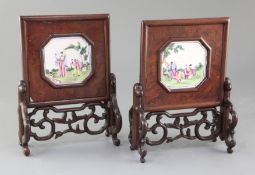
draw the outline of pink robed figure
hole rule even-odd
[[[189,64],[191,65],[186,65],[186,67],[184,71],[185,76],[185,80],[186,79],[193,77],[195,74],[195,69],[192,69],[191,66],[193,65]]]
[[[79,71],[81,70],[81,64],[79,60],[75,59],[75,69]]]
[[[59,68],[59,71],[60,77],[65,77],[66,76],[65,63],[65,55],[63,54],[61,54],[59,58],[57,58],[56,62]]]

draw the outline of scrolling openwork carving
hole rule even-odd
[[[230,97],[231,85],[230,80],[226,77],[224,85],[224,97],[223,104],[219,106],[212,107],[206,108],[198,108],[191,112],[170,114],[169,112],[165,111],[151,112],[145,113],[142,105],[143,97],[143,89],[140,83],[135,84],[133,89],[134,93],[134,102],[132,107],[129,112],[130,129],[129,140],[131,144],[131,150],[138,149],[140,156],[140,160],[143,164],[145,161],[145,157],[147,153],[146,145],[157,145],[161,144],[165,142],[168,143],[181,138],[184,138],[192,140],[197,139],[205,141],[207,140],[216,141],[218,137],[226,142],[228,154],[233,152],[232,148],[236,145],[234,138],[234,130],[237,124],[238,120],[237,116],[230,101]],[[148,134],[151,133],[155,135],[158,134],[159,129],[163,130],[162,135],[159,139],[155,140],[151,140]],[[168,129],[176,129],[179,133],[175,136],[171,135]],[[133,139],[135,132],[131,131],[137,128],[138,132],[137,133],[137,140]],[[167,119],[165,118],[172,119],[172,122],[164,122],[163,119]],[[155,121],[150,127],[149,125],[151,119],[155,119],[156,123]],[[203,133],[207,130],[210,132]],[[195,119],[194,116],[198,116]]]
[[[30,153],[30,150],[28,146],[28,143],[31,137],[38,141],[42,141],[49,140],[55,136],[55,140],[56,139],[67,133],[71,132],[76,134],[87,133],[91,135],[95,135],[100,134],[106,131],[106,136],[112,136],[113,143],[117,146],[120,144],[120,140],[118,139],[117,135],[120,131],[122,126],[122,119],[120,111],[118,105],[116,95],[116,79],[114,74],[110,74],[110,99],[106,101],[101,101],[93,103],[83,103],[80,107],[66,108],[58,108],[54,105],[50,106],[30,108],[31,110],[29,113],[26,100],[26,83],[22,80],[18,88],[19,102],[18,106],[19,118],[19,137],[20,145],[23,147],[24,153],[27,157]],[[90,121],[94,122],[94,124],[102,123],[101,127],[97,129],[92,129],[88,126]],[[48,131],[48,132],[45,136],[38,135],[38,129]],[[57,128],[58,124],[66,125],[67,129],[61,130]],[[63,116],[59,117],[54,116],[58,114]],[[50,131],[46,130],[47,125]],[[42,116],[39,116],[40,112],[42,112]],[[96,111],[100,109],[100,112]]]
[[[156,121],[157,122],[150,127],[148,127],[147,132],[151,132],[153,134],[158,134],[157,129],[161,128],[163,131],[162,137],[157,141],[150,141],[148,137],[145,142],[149,145],[158,145],[164,142],[168,143],[181,138],[184,138],[192,140],[196,139],[203,140],[213,140],[219,135],[221,119],[220,121],[220,112],[215,108],[206,108],[204,109],[196,109],[192,112],[188,113],[185,113],[171,114],[165,111],[166,112],[153,112],[149,113],[144,117],[147,121],[152,118],[155,117]],[[168,136],[168,129],[172,129],[170,128],[174,129],[179,130],[180,133],[174,137]],[[174,118],[173,123],[164,123],[160,120],[164,118],[165,117],[170,118]],[[208,136],[204,136],[200,133],[203,128],[206,130],[210,130],[211,131],[209,135]],[[202,114],[202,118],[198,120],[197,119],[193,120],[188,118],[191,116],[194,116],[198,114]],[[208,118],[208,113],[212,113],[212,119],[211,122]],[[191,131],[194,127],[194,133],[192,136]]]
[[[104,132],[108,125],[107,117],[108,113],[107,112],[107,107],[106,105],[103,101],[102,103],[88,104],[84,104],[80,107],[79,108],[59,109],[55,107],[35,108],[34,108],[32,112],[28,114],[30,118],[30,122],[31,126],[36,128],[45,129],[45,125],[46,123],[50,125],[50,133],[47,135],[42,137],[37,135],[35,132],[31,132],[31,137],[39,141],[51,139],[55,134],[55,138],[61,137],[63,134],[71,132],[78,134],[85,133],[85,132],[92,135],[100,134]],[[89,120],[93,120],[96,125],[99,121],[104,121],[104,124],[99,130],[95,131],[91,130],[88,125]],[[40,111],[41,109],[43,112],[43,118],[40,120],[36,122],[36,120],[32,118],[36,113]],[[59,124],[66,124],[69,128],[63,131],[57,131],[56,129],[56,125]],[[54,111],[53,112],[62,114],[62,118],[55,118],[51,119],[49,116],[50,111]],[[102,108],[104,111],[101,116],[98,115],[94,112],[96,112],[96,108],[97,106]],[[76,112],[81,111],[86,109],[87,108],[91,111],[87,114],[79,115],[78,116]],[[79,123],[76,122],[82,121],[82,127],[80,127]],[[72,118],[68,118],[68,113],[70,113]]]

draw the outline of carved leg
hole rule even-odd
[[[18,114],[19,128],[18,137],[19,135],[19,145],[22,146],[22,137],[24,134],[24,128],[22,116],[21,112],[21,108],[19,104],[18,109]]]
[[[130,145],[131,143],[130,148],[132,150],[134,150],[132,146],[132,128],[131,130],[132,126],[132,106],[129,111],[129,120],[130,126],[128,138]]]
[[[226,139],[225,142],[228,148],[227,147],[227,152],[230,153],[234,152],[233,151],[233,149],[231,148],[235,147],[236,143],[236,141],[234,139],[234,135],[235,131],[233,130],[231,130],[229,135]]]
[[[30,151],[28,145],[28,143],[30,139],[30,122],[29,117],[27,112],[26,99],[25,101],[26,95],[25,97],[26,89],[26,85],[24,81],[21,81],[19,87],[18,85],[18,90],[19,102],[18,106],[19,124],[19,142],[22,147],[23,147],[23,151],[25,156],[29,156],[30,155]]]
[[[118,132],[119,133],[122,126],[121,127],[122,123],[121,125],[122,122],[120,117],[120,119],[117,119],[114,113],[111,118],[112,130],[112,134],[111,132],[112,136],[112,139],[113,143],[115,146],[119,146],[120,145],[120,141],[117,136]]]
[[[30,151],[28,145],[28,143],[30,139],[30,126],[29,119],[26,108],[23,104],[20,104],[21,113],[22,119],[22,124],[19,125],[22,127],[24,127],[20,130],[19,134],[21,135],[19,135],[20,139],[20,144],[23,148],[23,151],[25,156],[29,156],[30,155]]]
[[[120,131],[122,127],[122,118],[118,105],[116,95],[116,79],[114,74],[111,74],[110,77],[110,112],[110,132],[112,136],[113,144],[117,146],[121,145],[120,144],[120,141],[117,136],[117,135]]]
[[[225,142],[228,148],[227,147],[227,152],[230,153],[234,152],[232,148],[236,145],[236,140],[235,142],[234,137],[235,132],[234,130],[237,124],[238,120],[236,113],[230,100],[230,92],[232,88],[231,83],[229,78],[226,78],[224,85],[224,95],[223,112],[223,116],[225,120],[225,125],[222,126],[225,127]]]
[[[236,143],[235,139],[234,138],[235,130],[234,130],[237,124],[238,120],[236,113],[233,109],[233,107],[231,103],[230,109],[230,113],[232,118],[228,120],[228,122],[229,124],[227,138],[226,136],[225,142],[228,148],[227,147],[227,151],[228,153],[232,153],[233,151],[233,149],[231,148],[235,147]]]
[[[144,117],[143,102],[142,104],[143,96],[143,91],[142,86],[140,83],[136,83],[134,86],[133,91],[133,104],[131,117],[132,117],[132,126],[132,135],[134,134],[138,134],[138,136],[136,137],[132,136],[136,139],[133,143],[137,143],[138,151],[140,155],[140,162],[143,163],[145,162],[145,157],[147,153],[146,146],[145,147],[147,138],[146,137],[148,126],[148,125]]]
[[[144,119],[143,112],[139,112],[140,118],[139,135],[138,149],[140,156],[140,162],[143,163],[145,162],[145,157],[147,154],[147,150],[145,145],[146,143],[147,126],[148,127],[146,120]]]
[[[221,121],[220,117],[221,119],[220,111],[219,113],[216,109],[212,114],[213,115],[213,119],[212,120],[214,121],[212,121],[215,125],[211,127],[211,132],[213,136],[214,134],[214,133],[220,130],[221,124],[220,119]],[[217,141],[217,137],[216,135],[214,139],[212,139],[212,142],[216,142]]]
[[[147,150],[145,146],[145,143],[141,143],[141,146],[139,146],[140,162],[143,163],[145,163],[146,159],[145,161],[145,157],[147,154]]]
[[[110,118],[111,118],[110,115],[107,117],[106,118],[106,127],[107,125],[105,132],[105,136],[108,137],[110,136],[110,127],[111,129],[110,123],[111,125]],[[108,110],[109,115],[110,114],[110,110]]]
[[[128,138],[131,145],[130,146],[130,150],[136,150],[135,146],[132,144],[134,143],[132,143],[134,138],[132,137],[133,135],[132,134],[133,130],[132,132],[133,124],[133,107],[131,107],[129,111],[129,116],[130,130]]]
[[[113,102],[109,101],[108,106],[108,119],[107,119],[109,123],[107,125],[106,132],[106,136],[110,136],[111,134],[113,143],[115,146],[119,146],[120,145],[120,141],[117,136],[118,132],[119,133],[122,126],[121,115],[120,118],[117,118],[115,112],[114,113],[114,108],[112,103]]]

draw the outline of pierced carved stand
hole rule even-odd
[[[116,79],[114,74],[111,74],[110,79],[110,99],[107,101],[103,101],[92,103],[86,103],[77,108],[63,108],[59,109],[54,106],[50,106],[30,108],[27,106],[26,97],[26,83],[22,80],[18,88],[19,104],[18,102],[19,124],[19,142],[23,149],[26,156],[30,156],[30,150],[28,144],[31,137],[38,141],[43,141],[48,140],[54,137],[56,139],[67,133],[72,132],[77,134],[86,133],[93,135],[102,134],[105,130],[106,136],[112,136],[113,144],[117,146],[120,146],[120,141],[117,136],[121,129],[122,125],[122,118],[119,109],[116,97]],[[44,136],[39,136],[36,132],[32,131],[32,128],[38,128],[42,130],[45,129],[45,124],[49,124],[50,128],[48,135]],[[104,125],[100,129],[95,131],[90,129],[87,123],[91,120],[96,124],[100,121],[104,121]],[[62,114],[62,118],[50,118],[49,115],[50,112]],[[68,129],[62,130],[57,130],[56,125],[61,124],[66,125]],[[41,110],[43,115],[39,121],[32,117],[37,114]],[[101,107],[104,111],[101,116],[97,115],[96,112],[97,107]],[[82,115],[78,115],[77,112],[83,111],[88,108],[90,112]],[[75,124],[81,120],[83,124],[83,129],[80,128],[79,124]],[[70,113],[72,117],[71,118],[67,118],[68,113]],[[28,112],[28,109],[31,109],[31,112]]]
[[[121,143],[117,136],[121,129],[122,125],[122,121],[121,114],[119,110],[116,95],[116,80],[115,75],[111,73],[110,66],[110,51],[109,24],[110,18],[108,14],[88,14],[90,15],[30,16],[24,16],[20,17],[21,27],[22,55],[23,69],[23,79],[18,88],[19,103],[18,101],[19,125],[19,140],[20,144],[24,150],[24,153],[27,157],[30,153],[28,145],[31,137],[38,141],[44,141],[53,138],[58,138],[67,133],[73,133],[77,134],[86,133],[93,135],[100,134],[105,132],[107,136],[111,136],[114,145],[118,146]]]
[[[145,163],[145,157],[147,153],[146,145],[152,146],[161,144],[165,142],[168,143],[181,138],[185,138],[191,140],[198,139],[204,141],[210,140],[215,142],[218,138],[226,143],[228,153],[232,153],[236,143],[234,139],[234,130],[238,121],[236,113],[230,100],[231,82],[225,75],[227,42],[228,34],[229,18],[225,17],[221,18],[188,19],[172,20],[147,20],[142,22],[141,33],[141,45],[140,76],[139,83],[134,84],[133,93],[133,104],[129,112],[130,128],[129,140],[131,144],[131,150],[138,150],[140,155],[140,161]],[[194,80],[200,76],[203,77],[197,84],[188,83],[188,80]],[[187,112],[179,113],[172,110],[184,110],[190,110]],[[186,73],[192,71],[192,77],[188,77]],[[200,56],[194,54],[199,52],[197,48],[201,48]],[[199,75],[198,71],[202,69],[204,72]],[[191,43],[190,51],[186,46]],[[160,137],[154,139],[153,135]]]
[[[198,139],[204,141],[210,140],[215,142],[219,138],[226,143],[227,147],[227,153],[233,153],[233,148],[236,144],[234,138],[235,128],[237,124],[238,120],[236,113],[230,100],[231,85],[230,81],[227,77],[224,84],[224,100],[222,105],[208,108],[196,108],[193,112],[187,113],[181,113],[171,114],[166,111],[152,112],[145,113],[142,102],[143,100],[143,90],[142,85],[138,83],[134,85],[133,94],[134,103],[129,112],[130,128],[129,140],[131,144],[130,149],[133,150],[138,150],[140,155],[140,160],[143,164],[145,161],[145,157],[147,153],[146,144],[153,146],[161,144],[165,142],[168,143],[181,138],[185,138],[191,140]],[[147,133],[158,134],[157,129],[159,129],[160,127],[163,131],[163,135],[159,140],[155,141],[151,141],[149,137],[147,137]],[[180,134],[173,136],[169,136],[168,129],[174,129],[179,130]],[[174,119],[172,123],[164,123],[160,121],[165,117]],[[201,135],[200,132],[203,127],[206,130],[210,130],[210,134],[206,136]],[[155,117],[156,123],[151,126],[149,126],[147,121],[151,119]],[[195,115],[201,114],[201,119],[197,120],[192,120],[192,116],[197,116]],[[212,120],[208,120],[208,116],[209,112],[212,116]],[[194,129],[194,135],[191,135],[191,130],[192,126]],[[221,110],[216,110],[218,106]]]

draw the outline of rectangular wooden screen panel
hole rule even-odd
[[[229,18],[214,18],[212,19],[203,19],[161,20],[143,21],[142,26],[141,51],[140,83],[143,85],[144,97],[143,102],[145,111],[155,111],[175,109],[208,107],[220,105],[223,99],[223,85],[225,77],[225,71],[226,53]]]
[[[38,105],[59,104],[65,104],[106,100],[109,98],[109,79],[110,75],[109,56],[109,16],[107,15],[90,15],[44,16],[21,17],[21,28],[23,59],[23,78],[27,85],[27,102],[30,107]],[[63,51],[55,52],[52,51],[61,46]],[[48,58],[55,57],[55,63]],[[77,58],[69,56],[76,54]],[[80,61],[78,58],[80,55]]]

